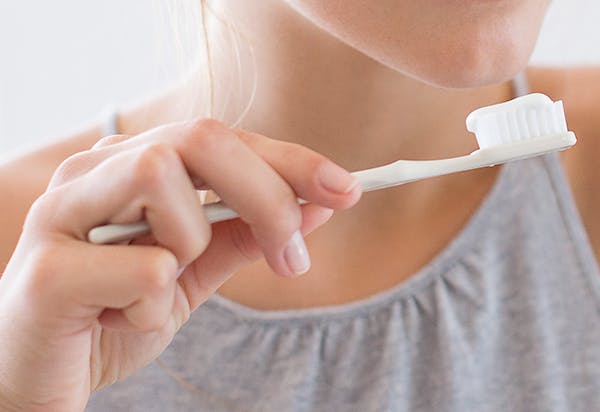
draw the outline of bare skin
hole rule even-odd
[[[336,214],[329,223],[306,239],[314,265],[308,274],[291,282],[269,275],[269,268],[261,260],[242,270],[218,291],[221,295],[250,307],[267,310],[301,308],[346,303],[384,291],[406,280],[438,254],[461,229],[488,193],[495,181],[499,168],[476,171],[419,182],[390,190],[386,193],[367,193],[356,207]],[[600,77],[600,70],[596,68],[578,69],[560,69],[532,68],[528,70],[532,91],[547,93],[555,100],[562,99],[565,103],[570,130],[575,131],[579,139],[576,147],[560,155],[571,185],[574,196],[596,256],[600,261],[600,197],[598,193],[600,174],[597,164],[597,157],[600,153],[600,120],[596,114],[600,105],[600,87],[590,88]]]
[[[563,163],[568,175],[572,191],[597,258],[600,259],[600,169],[598,165],[597,157],[600,153],[600,119],[598,115],[600,106],[600,69],[593,67],[586,68],[562,69],[531,69],[533,91],[544,91],[555,99],[560,99],[564,100],[570,128],[575,131],[578,137],[577,147],[562,154]]]
[[[278,68],[280,72],[261,70],[261,85],[274,78],[279,82],[261,90],[278,90],[286,96],[298,96],[298,87],[303,88],[298,101],[289,100],[282,112],[279,95],[259,92],[253,109],[242,127],[279,139],[297,142],[312,148],[353,171],[402,158],[430,158],[465,153],[472,149],[475,139],[464,130],[464,115],[474,108],[510,98],[512,93],[508,84],[467,91],[439,89],[408,78],[368,58],[285,10],[276,18],[289,20],[290,32],[269,41],[269,21],[261,23],[259,30],[244,26],[263,47],[257,49],[259,68]],[[260,309],[282,309],[338,304],[366,297],[404,281],[435,256],[464,225],[494,183],[498,169],[487,169],[429,180],[366,195],[356,208],[337,213],[329,223],[307,239],[313,265],[308,274],[292,282],[276,276],[263,260],[241,270],[219,290],[222,295],[243,304]],[[570,127],[580,137],[577,147],[565,153],[563,159],[579,207],[596,253],[600,256],[600,198],[596,195],[599,175],[595,166],[600,147],[595,135],[600,128],[600,122],[593,114],[600,105],[600,87],[595,87],[600,69],[547,69],[531,68],[528,75],[533,89],[565,101]],[[23,160],[2,166],[2,197],[10,200],[2,217],[1,256],[6,263],[16,242],[28,206],[42,191],[54,168],[68,155],[87,148],[101,136],[97,126],[60,144],[29,155]],[[120,121],[122,132],[133,135],[153,126],[175,120],[177,113],[168,110],[174,100],[186,98],[186,94],[178,90],[125,112]],[[346,88],[358,71],[363,79],[355,88]],[[422,115],[432,113],[437,122],[421,122]],[[300,47],[305,40],[323,47]],[[332,53],[341,62],[339,67],[332,67]],[[33,172],[23,173],[21,168],[38,165]],[[305,88],[306,80],[299,84],[296,79],[308,79],[313,88]],[[336,72],[334,77],[314,74]],[[25,181],[15,180],[14,176],[27,176]],[[230,17],[235,18],[235,9],[229,8]],[[302,54],[292,54],[288,50],[301,50]],[[371,110],[364,102],[373,102]],[[276,54],[281,48],[289,52]],[[306,107],[319,107],[312,112]]]
[[[325,225],[306,239],[313,263],[310,272],[294,281],[276,276],[262,259],[240,271],[218,290],[220,294],[242,304],[261,309],[286,309],[345,303],[383,291],[407,279],[441,250],[463,226],[488,192],[496,178],[497,169],[487,169],[415,183],[381,192],[366,194],[358,205],[352,209],[338,213]],[[532,68],[528,71],[532,89],[565,101],[570,128],[576,132],[579,139],[577,146],[561,155],[580,211],[596,254],[600,258],[600,200],[596,189],[600,176],[596,163],[600,150],[599,138],[600,120],[593,114],[600,105],[600,87],[591,87],[600,76],[600,68],[562,69]],[[10,212],[1,214],[3,231],[0,235],[2,261],[7,262],[17,240],[29,205],[43,192],[54,169],[68,156],[91,146],[101,137],[99,124],[54,146],[44,148],[0,167],[1,197],[8,200],[3,207]],[[136,107],[133,112],[144,111],[147,107]],[[161,105],[161,99],[146,105]],[[126,123],[135,120],[124,117],[121,122]],[[31,164],[38,165],[32,172]]]
[[[260,88],[251,111],[242,126],[282,140],[297,142],[324,154],[350,170],[357,170],[404,158],[434,158],[467,153],[474,148],[474,139],[464,128],[464,116],[474,108],[509,99],[513,93],[508,83],[478,89],[458,90],[441,89],[413,79],[377,62],[394,60],[400,69],[411,72],[404,62],[390,58],[394,53],[411,54],[411,50],[395,50],[397,42],[375,46],[363,43],[373,39],[368,26],[346,31],[337,27],[338,20],[331,21],[329,2],[295,1],[290,2],[340,37],[342,42],[290,11],[268,2],[246,8],[238,2],[221,1],[219,11],[237,24],[255,46]],[[498,169],[486,169],[426,181],[366,195],[357,207],[337,214],[331,221],[308,239],[314,266],[307,275],[293,282],[273,276],[267,265],[260,261],[244,269],[219,290],[220,294],[242,304],[261,309],[283,309],[338,304],[366,297],[404,281],[435,256],[461,229],[493,185]],[[598,149],[589,147],[596,129],[595,116],[576,114],[595,110],[593,98],[581,99],[578,94],[594,95],[590,87],[599,69],[575,70],[530,69],[529,75],[533,90],[546,92],[556,99],[565,99],[571,128],[580,134],[579,147],[568,152],[565,163],[589,231],[594,229],[596,203],[591,198],[596,179],[580,177],[582,161],[577,153],[597,153]],[[471,45],[468,40],[473,33],[458,33],[456,41],[475,54],[480,44]],[[439,65],[432,65],[425,80],[431,82],[439,81]],[[452,73],[457,65],[444,62],[443,71]],[[353,27],[353,15],[344,15],[344,23]],[[132,111],[132,124],[137,124],[138,111]],[[588,164],[593,165],[595,156],[589,155]],[[355,9],[360,9],[361,0],[356,0]],[[593,166],[584,173],[594,174]],[[528,17],[534,20],[539,15],[534,13]],[[373,52],[371,56],[364,55],[365,50]],[[401,5],[402,13],[411,14]]]
[[[547,2],[543,0],[502,0],[493,8],[479,2],[425,0],[382,0],[375,8],[371,0],[303,0],[247,2],[220,0],[218,4],[256,46],[259,86],[252,110],[241,125],[248,133],[211,120],[171,123],[182,118],[173,102],[191,101],[199,86],[194,81],[122,114],[118,126],[125,135],[100,140],[99,124],[65,140],[0,165],[0,196],[3,200],[0,258],[9,262],[0,281],[0,410],[82,410],[91,392],[130,375],[160,354],[189,316],[214,292],[257,309],[284,309],[339,304],[360,299],[402,283],[445,247],[470,218],[497,179],[498,167],[442,177],[366,195],[357,206],[361,194],[350,175],[327,158],[353,171],[402,158],[432,158],[462,154],[474,148],[474,138],[464,130],[464,116],[472,109],[512,98],[509,78],[524,65]],[[596,83],[600,68],[582,69],[530,69],[531,88],[564,100],[570,125],[580,138],[578,146],[562,157],[595,252],[600,257],[598,144],[600,88]],[[85,241],[85,233],[96,224],[135,221],[144,217],[150,221],[154,234],[127,245],[95,246]],[[199,206],[195,189],[213,188],[243,218],[209,226]],[[339,210],[330,222],[306,240],[314,262],[310,272],[294,281],[283,279],[305,271],[302,237],[331,219],[332,209]],[[313,202],[299,208],[296,194]],[[449,89],[438,86],[482,86],[469,89]],[[454,17],[450,26],[443,26],[447,14]],[[215,81],[222,84],[221,71],[215,70]],[[58,164],[47,191],[40,197]]]
[[[322,156],[303,147],[229,129],[215,120],[200,120],[171,124],[138,136],[113,136],[100,140],[92,149],[68,158],[54,174],[46,192],[34,203],[26,220],[20,241],[0,281],[0,340],[4,349],[0,357],[0,411],[75,411],[83,409],[91,392],[129,376],[159,355],[190,316],[237,269],[264,255],[278,275],[293,276],[305,271],[303,237],[330,218],[333,209],[350,207],[361,198],[354,177]],[[131,222],[146,218],[153,234],[126,244],[94,246],[85,240],[87,231],[98,224]],[[210,226],[200,206],[197,189],[213,187],[242,217]],[[299,207],[295,192],[312,203]],[[223,163],[216,160],[235,155],[236,162]],[[287,155],[294,155],[295,164],[279,161]],[[234,184],[243,180],[243,190]]]

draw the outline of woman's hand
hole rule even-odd
[[[158,356],[189,317],[231,274],[263,255],[275,272],[288,277],[308,270],[303,236],[328,220],[333,210],[350,207],[361,197],[355,178],[328,160],[301,146],[268,139],[259,135],[231,130],[216,121],[205,120],[165,126],[131,138],[115,136],[101,140],[92,150],[71,157],[58,169],[46,193],[31,208],[18,246],[0,282],[0,410],[82,411],[91,392],[125,378]],[[101,224],[134,222],[146,218],[153,234],[128,245],[93,245],[85,241],[88,230]],[[196,189],[212,188],[242,218],[210,225],[205,218]],[[313,203],[299,207],[297,195]]]

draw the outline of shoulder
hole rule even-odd
[[[533,68],[527,69],[532,91],[545,93],[556,100],[560,99],[564,101],[570,128],[582,135],[582,143],[589,143],[588,133],[597,133],[600,125],[600,119],[597,115],[600,111],[600,64],[599,66],[574,68]]]
[[[562,161],[570,182],[571,188],[597,257],[600,261],[600,103],[600,66],[580,68],[531,68],[528,73],[533,91],[537,91],[547,94],[556,100],[563,100],[569,128],[577,134],[578,144],[572,149],[562,153]]]

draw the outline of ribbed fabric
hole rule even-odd
[[[600,411],[600,271],[559,161],[555,154],[505,165],[490,193],[463,229],[437,257],[403,284],[367,299],[348,304],[322,308],[279,311],[256,311],[215,295],[193,315],[160,359],[194,388],[181,385],[155,363],[125,381],[94,394],[86,411],[216,411],[461,411]],[[515,95],[527,94],[528,85],[524,73],[513,80]],[[111,134],[116,134],[116,115],[107,119]]]
[[[127,380],[94,394],[87,411],[279,411],[480,411],[600,411],[600,272],[556,154],[505,165],[490,193],[464,228],[438,256],[406,282],[376,296],[353,303],[324,308],[283,311],[257,311],[215,295],[194,314],[160,359],[198,389],[193,391],[182,386],[154,363]]]

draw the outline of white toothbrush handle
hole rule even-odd
[[[106,244],[119,242],[132,239],[150,233],[150,227],[146,220],[129,224],[112,224],[96,227],[89,231],[88,236],[88,241],[95,244]],[[229,220],[239,217],[237,213],[220,202],[203,206],[208,221],[212,223]],[[304,204],[309,203],[303,199],[299,199],[299,204]]]
[[[422,179],[495,165],[565,149],[575,144],[577,140],[572,131],[563,134],[534,139],[477,150],[468,155],[451,158],[431,160],[400,160],[390,164],[353,173],[360,181],[364,192],[386,188]]]
[[[360,180],[363,191],[364,192],[382,189],[423,179],[478,168],[484,166],[489,166],[494,164],[491,159],[487,159],[485,155],[482,156],[482,151],[476,151],[469,155],[453,158],[434,160],[400,160],[390,164],[352,173]]]
[[[459,158],[428,161],[398,161],[388,165],[351,173],[359,180],[364,192],[385,188],[424,178],[452,172],[463,168],[467,165],[472,165],[474,159],[470,155]],[[129,224],[111,224],[93,228],[88,234],[88,240],[95,244],[109,244],[132,239],[150,233],[150,228],[146,220]],[[220,202],[203,206],[208,222],[213,223],[233,219],[239,217],[237,213]],[[300,204],[307,204],[306,200],[298,198]]]
[[[565,134],[512,144],[501,145],[497,147],[477,150],[469,155],[445,159],[422,161],[400,160],[387,165],[352,173],[359,181],[364,192],[386,188],[418,180],[507,162],[567,148],[576,143],[575,135],[571,132]],[[107,225],[94,228],[88,234],[88,239],[91,243],[100,244],[113,243],[132,239],[150,232],[150,227],[146,221],[129,224]],[[209,223],[213,223],[240,217],[237,213],[220,202],[203,206]],[[308,203],[303,199],[299,199],[299,204]]]

